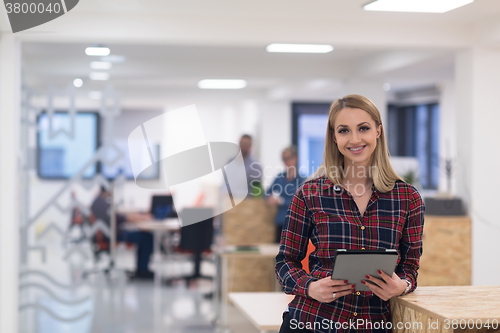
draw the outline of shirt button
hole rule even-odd
[[[353,315],[356,316],[359,314],[356,312],[354,312]]]
[[[365,226],[361,226],[361,230],[365,230]]]
[[[357,293],[356,291],[356,295],[360,296],[358,295],[362,294],[358,291]]]

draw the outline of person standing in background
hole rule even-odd
[[[288,208],[293,197],[299,187],[306,180],[298,173],[298,157],[297,148],[294,146],[289,146],[283,150],[282,155],[283,164],[285,164],[286,170],[278,174],[271,185],[266,192],[267,202],[271,205],[277,206],[278,210],[275,218],[276,228],[275,242],[279,243]]]
[[[247,178],[246,180],[247,188],[240,188],[234,185],[231,188],[232,195],[238,197],[245,197],[247,191],[249,196],[262,196],[262,189],[261,185],[262,173],[262,168],[260,162],[255,159],[251,154],[252,146],[252,138],[249,134],[245,134],[241,136],[239,143]],[[230,166],[229,168],[226,168],[226,172],[230,173],[234,172],[234,166]]]
[[[262,168],[260,162],[255,159],[251,154],[252,142],[252,137],[247,134],[243,134],[240,139],[240,147],[242,154],[247,175],[247,179],[248,189],[249,194],[255,193],[256,189],[261,187],[262,172]]]

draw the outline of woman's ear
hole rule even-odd
[[[382,132],[382,124],[380,124],[377,129],[377,139],[379,138]]]

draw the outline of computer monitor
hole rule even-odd
[[[159,220],[161,219],[177,217],[177,214],[173,203],[173,199],[171,195],[153,195],[152,198],[151,209],[150,213],[154,216],[154,218]]]

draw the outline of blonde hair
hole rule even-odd
[[[337,185],[342,184],[343,177],[343,173],[338,171],[344,169],[344,158],[333,139],[332,135],[334,127],[335,118],[340,111],[346,109],[360,109],[366,111],[372,118],[375,122],[377,127],[382,124],[380,113],[374,103],[366,97],[359,95],[348,95],[333,102],[330,108],[325,140],[324,161],[318,170],[311,178],[315,178],[327,176],[333,184]],[[381,125],[381,134],[377,140],[377,144],[371,158],[369,171],[372,177],[375,187],[381,192],[388,192],[393,189],[397,180],[402,180],[393,169],[390,163],[388,149],[383,127]]]

